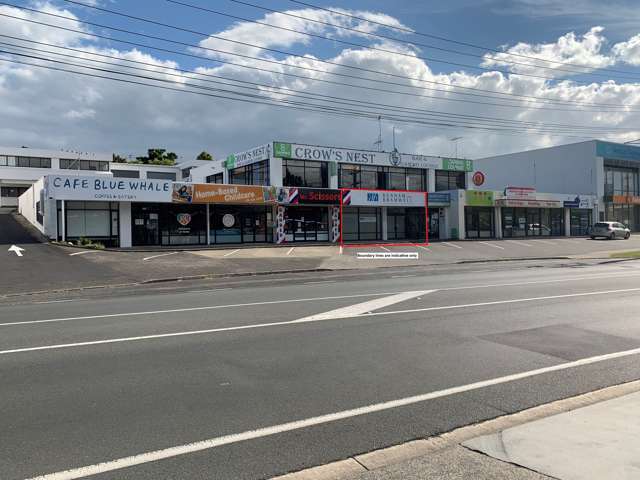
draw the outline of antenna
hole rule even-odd
[[[381,116],[378,116],[378,120],[379,132],[378,138],[376,142],[374,142],[374,145],[376,145],[379,152],[382,151],[382,146],[383,142],[382,137],[382,129]]]
[[[450,141],[454,142],[455,148],[455,153],[454,158],[458,158],[458,141],[464,138],[461,136],[456,137],[450,138]]]
[[[393,126],[393,150],[396,151],[396,143],[395,130],[395,126]]]

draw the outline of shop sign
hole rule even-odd
[[[472,172],[473,170],[473,160],[458,159],[446,158],[442,158],[442,170]]]
[[[180,225],[184,227],[186,227],[191,222],[192,218],[190,214],[188,213],[179,213],[177,216],[177,220]]]
[[[267,144],[242,152],[234,154],[228,156],[224,164],[225,169],[232,169],[269,159],[271,155],[271,144]]]
[[[421,192],[389,191],[371,190],[342,190],[342,201],[343,205],[358,206],[394,206],[417,207],[425,207],[425,193]]]
[[[563,208],[563,202],[559,200],[535,199],[509,199],[507,198],[496,201],[496,205],[504,207],[521,207],[528,208],[526,207],[537,208]]]
[[[275,203],[271,195],[270,189],[266,187],[256,186],[231,185],[219,184],[193,184],[175,183],[173,187],[172,196],[173,203],[222,203],[245,204],[260,204]]]
[[[428,202],[429,206],[434,205],[450,205],[450,193],[428,193]]]
[[[340,203],[340,191],[336,189],[296,188],[290,187],[288,190],[288,194],[287,203],[293,205],[300,204],[305,205],[314,204],[337,205]]]
[[[473,183],[477,186],[481,186],[483,185],[485,181],[485,177],[484,173],[480,171],[477,171],[473,174],[472,179]]]
[[[308,145],[274,142],[273,153],[274,157],[328,162],[373,165],[392,166],[408,168],[427,168],[438,169],[442,168],[442,159],[438,157],[419,155],[402,154],[396,150],[392,152],[382,152]]]
[[[613,204],[626,204],[639,205],[640,203],[640,198],[639,196],[627,195],[613,195],[612,200]]]
[[[590,209],[594,207],[594,203],[592,197],[588,196],[580,196],[578,195],[574,197],[572,196],[568,196],[568,200],[563,201],[563,206],[566,208],[571,208]]]
[[[468,190],[466,192],[466,206],[494,206],[494,191]]]
[[[636,146],[596,141],[596,156],[613,159],[630,160],[640,160],[640,147]]]
[[[233,227],[235,223],[235,219],[234,215],[227,213],[222,218],[222,223],[225,228],[229,228]]]
[[[514,187],[510,186],[505,188],[504,194],[507,198],[512,199],[536,199],[536,189],[532,187]]]
[[[62,200],[122,201],[147,202],[171,202],[171,181],[164,180],[115,178],[110,176],[76,176],[48,175],[45,182],[48,198]]]

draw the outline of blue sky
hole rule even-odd
[[[181,0],[252,20],[271,22],[371,47],[398,50],[391,54],[285,32],[158,0],[78,0],[103,7],[205,33],[335,62],[393,74],[396,82],[406,83],[412,94],[424,94],[419,100],[393,92],[384,95],[385,84],[374,83],[380,90],[376,93],[322,83],[321,78],[346,81],[334,74],[346,72],[380,80],[389,78],[313,62],[292,56],[248,48],[81,7],[62,0],[14,0],[15,4],[67,15],[70,11],[76,18],[196,45],[283,62],[296,68],[174,45],[80,24],[71,25],[85,30],[207,57],[195,58],[130,47],[116,42],[88,40],[83,37],[0,17],[0,33],[9,31],[27,39],[99,52],[120,58],[218,75],[319,94],[436,112],[446,115],[500,118],[518,125],[547,122],[561,127],[544,126],[544,132],[488,133],[460,126],[427,127],[393,120],[384,121],[384,136],[389,137],[394,125],[404,150],[427,154],[450,154],[452,136],[464,136],[462,151],[477,156],[574,141],[597,136],[620,141],[639,135],[640,105],[640,6],[632,0],[452,0],[446,1],[384,0],[307,0],[311,4],[396,23],[430,34],[547,60],[547,67],[561,62],[584,65],[592,75],[569,76],[553,69],[522,69],[504,60],[529,61],[521,57],[481,57],[491,52],[407,34],[309,8],[287,0],[245,0],[251,3],[308,17],[323,18],[359,29],[369,28],[376,33],[471,53],[478,57],[463,56],[422,47],[384,42],[380,39],[276,15],[226,0]],[[0,100],[6,108],[0,114],[0,145],[27,144],[44,147],[79,148],[136,154],[150,146],[164,146],[187,157],[206,147],[218,157],[275,139],[367,148],[378,133],[376,120],[331,118],[325,114],[295,112],[291,110],[167,92],[0,62]],[[502,92],[554,102],[566,102],[567,113],[534,107],[547,104],[522,100],[517,106],[465,104],[459,90],[470,87],[496,96]],[[580,111],[574,103],[628,105],[628,112]],[[256,71],[255,66],[319,77],[312,80],[295,79],[290,76]],[[0,6],[0,12],[20,13],[36,20],[43,17]],[[445,64],[424,57],[481,67],[485,70]],[[219,59],[245,63],[243,68],[220,64]],[[433,85],[452,85],[443,94],[432,91]],[[300,68],[311,66],[329,73],[320,75]],[[154,72],[158,75],[175,80],[167,71]],[[631,73],[626,78],[612,69]],[[546,82],[537,75],[556,78]],[[419,84],[405,77],[420,78]],[[349,80],[361,84],[370,80]]]

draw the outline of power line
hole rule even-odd
[[[581,68],[590,68],[583,65],[567,62],[545,59],[533,56],[502,51],[494,48],[466,42],[451,39],[446,37],[429,34],[411,29],[388,24],[327,8],[318,6],[313,4],[297,0],[287,0],[292,3],[350,18],[402,32],[410,34],[439,40],[445,42],[474,48],[508,56],[523,58],[566,66],[571,66]],[[636,75],[636,72],[606,68],[598,68],[598,70],[607,71],[615,73],[629,74]],[[264,7],[257,6],[253,4],[239,0],[227,0],[236,3],[263,9]],[[308,19],[310,22],[315,20]],[[269,11],[279,12],[274,10]]]
[[[502,124],[522,126],[539,130],[547,130],[558,131],[563,130],[593,132],[609,132],[619,130],[636,130],[628,128],[574,125],[536,122],[528,122],[490,117],[486,117],[473,115],[457,114],[370,102],[358,99],[347,98],[300,91],[250,82],[246,82],[229,79],[233,81],[251,84],[252,86],[246,86],[205,79],[195,79],[191,76],[163,73],[167,75],[235,87],[255,90],[255,86],[286,90],[284,95],[328,102],[352,106],[362,104],[370,108],[378,108],[382,110],[406,112],[434,117],[448,117],[468,119],[472,121],[482,121],[492,125],[503,126]],[[5,45],[10,47],[51,54],[68,58],[84,60],[113,67],[122,67],[155,74],[163,72],[125,65],[118,64],[45,50],[22,46],[0,41],[0,45]],[[132,60],[89,52],[82,52],[87,54],[99,56],[121,61],[155,67],[167,70],[185,72],[200,76],[219,78],[218,76],[199,73],[151,63]],[[23,54],[4,50],[8,53],[49,61],[53,60]],[[85,68],[90,68],[86,66],[55,60],[59,63]],[[270,92],[278,94],[280,92]]]
[[[608,107],[615,106],[626,107],[625,105],[605,104],[600,104],[584,102],[565,102],[548,99],[541,99],[537,97],[501,92],[470,87],[465,87],[413,77],[386,72],[314,58],[313,61],[365,72],[424,83],[436,84],[459,89],[488,92],[493,94],[535,99],[541,101],[559,103],[569,103],[596,106],[603,106]],[[299,58],[309,61],[309,57],[291,52],[270,48],[230,39],[148,19],[71,0],[62,0],[71,3],[81,5],[88,8],[156,25],[223,41],[239,44],[246,47],[254,48]],[[284,63],[262,58],[249,56],[233,52],[229,52],[167,39],[100,24],[43,11],[15,5],[0,1],[1,4],[9,5],[14,7],[85,24],[118,31],[195,48],[271,63],[275,63],[282,66]],[[288,67],[320,72],[327,74],[362,79],[365,78],[294,65],[287,64]],[[366,79],[366,80],[403,86],[407,85],[375,79]],[[421,88],[413,86],[407,86],[411,88]],[[578,81],[574,83],[587,83]]]
[[[177,92],[194,94],[221,99],[261,105],[274,106],[304,111],[349,117],[363,118],[373,120],[379,118],[375,112],[341,109],[328,106],[279,100],[275,102],[258,95],[251,95],[243,94],[239,97],[230,97],[226,95],[208,93],[142,82],[137,80],[133,80],[94,74],[33,63],[0,58],[0,61],[32,66],[56,71],[138,85],[163,89]],[[427,121],[404,116],[393,115],[384,117],[395,122],[408,124],[425,125],[432,127],[459,128],[484,131],[490,131],[497,134],[508,134],[529,133],[531,129],[520,130],[513,128],[500,128],[477,125],[461,125],[456,123]],[[549,136],[557,136],[573,138],[588,138],[590,137],[565,134],[556,134],[545,132],[542,133]],[[154,81],[184,85],[180,82],[149,78]],[[143,76],[127,74],[134,77],[143,78]],[[115,71],[114,73],[122,75],[124,73]],[[236,91],[232,93],[239,95]],[[217,91],[219,89],[209,89]]]
[[[165,0],[166,2],[246,22],[316,38],[338,43],[415,59],[419,59],[435,63],[440,63],[471,68],[484,71],[498,71],[505,74],[528,75],[516,72],[507,72],[497,69],[458,63],[401,52],[344,40],[338,38],[307,32],[235,15],[177,0]],[[298,15],[253,4],[234,0],[229,1],[290,17],[364,35],[400,43],[404,45],[417,46],[468,57],[486,59],[483,55],[475,54],[418,42],[407,42],[398,38],[339,25]],[[610,76],[600,73],[595,73],[591,71],[579,71],[533,64],[501,59],[501,63],[562,72],[573,74],[610,78]],[[629,72],[634,77],[618,77],[634,81],[640,81],[639,73]],[[583,66],[582,69],[593,70],[593,67]],[[70,0],[64,0],[73,3],[81,3]],[[536,77],[538,78],[553,79],[548,77]]]

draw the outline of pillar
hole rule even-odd
[[[427,191],[430,192],[434,192],[436,191],[435,184],[435,170],[433,169],[428,169],[427,172]]]
[[[211,245],[210,230],[210,204],[206,204],[206,241],[207,245]]]
[[[381,207],[382,211],[382,240],[387,242],[388,238],[388,224],[387,211],[387,207]]]
[[[132,246],[132,223],[131,206],[131,202],[119,202],[119,244],[121,248],[128,248]]]
[[[65,200],[61,200],[61,231],[62,229],[61,236],[61,240],[66,243],[66,213]]]
[[[334,189],[339,188],[338,167],[338,162],[328,162],[328,187]]]
[[[329,207],[329,217],[331,222],[330,225],[330,241],[333,243],[337,243],[340,239],[340,207],[336,206],[331,206],[333,207]]]
[[[272,157],[269,161],[269,182],[271,186],[282,187],[283,185],[283,170],[282,159],[277,157]]]
[[[564,222],[565,236],[567,237],[571,236],[570,221],[570,209],[565,207],[564,212]]]
[[[501,207],[494,207],[494,214],[495,238],[498,239],[503,239],[502,222]]]

